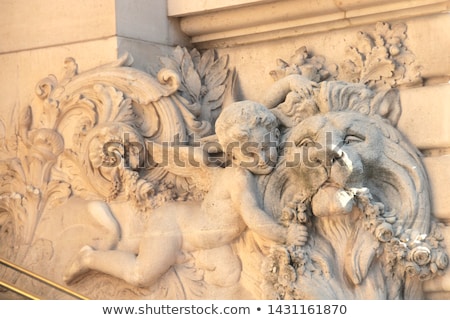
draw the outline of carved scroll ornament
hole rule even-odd
[[[358,83],[345,82],[324,67],[325,59],[310,56],[305,48],[300,49],[302,63],[280,63],[281,69],[272,73],[276,81],[259,102],[244,101],[223,105],[233,74],[228,70],[226,57],[217,57],[214,51],[200,52],[177,48],[172,56],[161,59],[163,67],[155,77],[127,66],[127,58],[79,74],[74,59],[66,60],[66,75],[60,80],[50,76],[38,83],[35,102],[21,111],[16,127],[6,130],[3,138],[0,226],[1,254],[51,278],[66,284],[94,299],[389,299],[422,298],[421,282],[443,273],[449,260],[441,244],[443,238],[431,216],[428,180],[418,152],[395,127],[401,113],[397,85],[401,76],[385,71],[396,64],[391,59],[407,52],[399,43],[406,30],[379,25],[376,38],[364,36],[370,46],[364,56]],[[382,71],[379,76],[394,75],[387,91],[369,76],[371,67]],[[388,44],[390,57],[380,66],[374,66],[369,57],[384,50],[381,45]],[[26,285],[39,286],[1,270],[2,276]],[[391,36],[381,37],[381,29]]]

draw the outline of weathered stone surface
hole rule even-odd
[[[211,0],[206,2],[194,1],[189,1],[189,2],[177,0],[168,0],[168,16],[175,17],[180,16],[191,15],[195,14],[208,12],[212,11],[216,11],[233,8],[265,3],[269,2],[273,2],[275,0],[227,0],[229,1]]]
[[[401,98],[403,110],[401,118],[399,122],[399,129],[420,149],[426,150],[431,149],[450,148],[450,129],[448,125],[450,122],[450,109],[447,102],[450,101],[450,84],[442,84],[442,85],[422,87],[405,90],[401,92]]]
[[[148,72],[152,70],[157,71],[160,64],[159,57],[169,55],[173,51],[173,47],[168,45],[161,44],[154,42],[150,42],[132,39],[133,38],[117,37],[118,56],[122,56],[125,54],[129,54],[133,59],[133,67],[143,71]]]
[[[15,0],[13,1],[1,1],[0,7],[0,53],[4,53],[56,46],[68,45],[83,41],[91,41],[111,37],[116,34],[115,11],[115,1],[109,0],[102,0],[94,2],[86,0],[75,1],[69,0],[63,0],[55,2],[32,2],[25,0]]]
[[[151,43],[171,46],[180,45],[187,46],[190,41],[188,37],[179,30],[179,24],[177,20],[172,18],[167,18],[167,0],[152,0],[151,4],[140,0],[116,0],[115,3],[116,17],[117,35],[124,38],[128,38],[131,40],[138,40]]]
[[[447,223],[450,222],[450,199],[448,189],[447,191],[448,182],[450,178],[450,156],[429,157],[424,158],[424,163],[430,179],[432,200],[432,210],[435,216]]]
[[[90,69],[116,59],[117,51],[117,39],[114,37],[105,39],[72,44],[59,47],[44,48],[40,49],[0,55],[0,65],[3,75],[0,79],[0,93],[3,97],[0,106],[1,113],[0,117],[5,121],[10,121],[13,111],[16,106],[29,104],[34,94],[34,89],[37,81],[44,75],[49,73],[62,74],[64,71],[63,62],[67,58],[69,53],[78,57],[77,61],[82,64],[84,70]],[[54,64],[59,61],[59,65]]]

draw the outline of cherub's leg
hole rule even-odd
[[[85,244],[78,253],[71,265],[67,268],[63,276],[63,281],[69,284],[74,281],[80,276],[89,271],[89,269],[87,266],[87,260],[90,253],[95,250],[91,247]]]
[[[139,248],[139,253],[136,257],[136,262],[133,269],[128,270],[126,281],[137,286],[148,286],[152,284],[168,271],[179,259],[182,247],[182,235],[177,226],[173,226],[173,228],[168,228],[163,221],[159,221],[164,230],[151,230],[146,232]],[[173,220],[169,223],[173,224]]]
[[[96,241],[98,242],[95,247],[102,250],[107,250],[115,247],[119,241],[121,233],[120,227],[118,222],[112,213],[109,207],[105,202],[99,201],[90,201],[87,206],[88,212],[93,221],[85,221],[91,225],[96,226],[100,232],[101,229],[101,236],[99,233],[98,238],[101,238],[101,241]]]
[[[205,269],[204,278],[207,283],[222,287],[226,287],[234,285],[238,282],[241,275],[242,269],[241,261],[233,250],[230,245],[226,245],[212,249],[199,251],[196,260],[196,266]]]
[[[141,242],[138,256],[130,252],[114,250],[94,250],[89,247],[83,247],[74,263],[68,268],[64,276],[64,281],[70,283],[84,273],[90,270],[94,270],[102,272],[124,280],[133,285],[142,287],[150,285],[164,274],[171,266],[175,264],[181,249],[181,235],[177,227],[168,230],[152,231],[146,233]],[[163,227],[167,227],[167,224],[162,223]]]

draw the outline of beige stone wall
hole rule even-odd
[[[0,2],[0,119],[5,123],[11,122],[13,108],[28,104],[33,97],[35,83],[52,72],[59,77],[64,73],[63,64],[66,57],[75,57],[81,71],[112,61],[125,52],[131,52],[135,61],[134,66],[145,71],[157,68],[157,56],[168,54],[175,45],[216,48],[220,55],[229,55],[229,65],[238,71],[238,98],[257,100],[273,81],[268,73],[276,67],[276,58],[288,59],[300,46],[307,46],[308,51],[325,56],[328,63],[339,63],[345,56],[345,47],[357,42],[357,31],[371,31],[377,21],[404,22],[408,27],[406,44],[415,55],[417,63],[422,67],[423,87],[401,89],[403,112],[399,127],[411,141],[421,149],[430,178],[432,189],[434,215],[447,225],[444,233],[450,246],[450,198],[448,184],[450,177],[450,59],[449,51],[450,43],[450,2],[441,0],[415,0],[409,1],[381,0],[303,1],[281,0],[236,0],[220,1],[144,0],[65,0],[53,1],[5,0]],[[426,286],[430,298],[448,298],[450,290],[450,274]]]

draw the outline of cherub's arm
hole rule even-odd
[[[230,186],[231,190],[231,198],[236,208],[240,212],[241,216],[249,229],[255,232],[264,238],[272,240],[278,243],[303,244],[307,238],[307,232],[304,226],[296,224],[292,224],[287,228],[279,224],[258,205],[257,196],[257,189],[254,177],[251,173],[239,167],[235,173],[233,182]]]
[[[284,101],[287,95],[290,91],[301,92],[304,96],[309,96],[313,94],[313,88],[317,87],[317,83],[314,82],[303,76],[296,74],[292,74],[279,80],[272,85],[268,90],[263,98],[261,102],[269,109],[275,108],[279,104]]]

